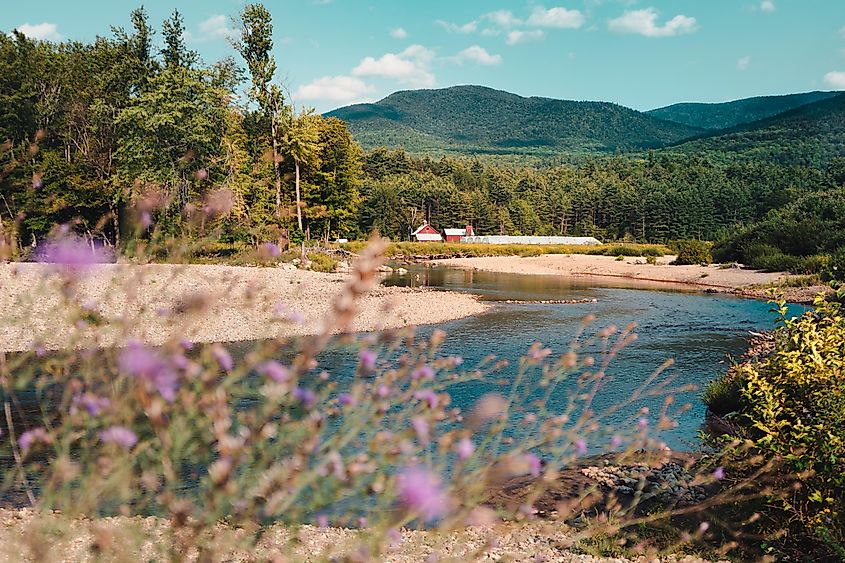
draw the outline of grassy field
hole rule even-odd
[[[402,242],[389,243],[387,250],[387,256],[393,259],[412,259],[495,256],[538,256],[544,254],[580,254],[614,256],[662,256],[671,253],[670,249],[664,245],[641,244],[572,245],[538,245],[516,244],[498,245],[480,244]],[[357,254],[366,245],[366,241],[354,241],[340,245],[342,249]]]

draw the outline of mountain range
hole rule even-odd
[[[442,89],[399,91],[375,103],[357,104],[336,109],[326,114],[344,120],[357,140],[368,150],[382,145],[419,154],[491,154],[544,156],[633,152],[655,149],[733,153],[741,157],[763,157],[796,161],[828,159],[845,153],[845,94],[838,92],[819,92],[750,98],[722,103],[683,103],[643,112],[608,102],[574,101],[522,96],[481,86],[457,86]]]

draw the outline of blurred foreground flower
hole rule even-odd
[[[443,491],[440,478],[428,469],[416,466],[407,468],[398,476],[399,497],[404,506],[409,510],[415,513],[428,522],[441,518],[446,515],[450,503],[448,495]]]
[[[118,362],[120,371],[144,381],[149,385],[156,389],[165,400],[172,402],[175,398],[179,383],[177,374],[171,365],[154,350],[135,340],[131,340],[121,353]]]
[[[127,450],[132,448],[138,441],[136,434],[127,428],[122,426],[114,426],[102,431],[98,435],[99,439],[104,443],[110,443],[115,444]]]
[[[61,229],[57,236],[40,247],[36,251],[35,258],[37,262],[60,265],[63,270],[73,273],[95,264],[114,262],[114,256],[111,250],[71,233],[66,227]]]

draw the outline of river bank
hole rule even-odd
[[[346,280],[346,275],[277,268],[161,264],[143,265],[107,264],[93,266],[81,272],[73,286],[63,289],[61,279],[44,263],[0,264],[0,351],[23,351],[38,345],[50,349],[72,345],[78,337],[85,343],[106,345],[136,338],[151,344],[160,344],[172,338],[186,338],[196,342],[236,341],[316,334]],[[440,323],[484,312],[489,307],[470,294],[437,291],[425,288],[378,287],[360,300],[353,330],[368,331],[415,325]],[[79,324],[80,315],[101,320],[102,325],[96,332]],[[69,305],[62,295],[68,289],[77,305]]]
[[[707,266],[695,265],[675,266],[670,264],[675,256],[665,256],[657,259],[655,264],[648,264],[645,258],[627,257],[623,260],[608,256],[550,254],[530,257],[506,256],[467,258],[455,258],[430,261],[439,266],[505,273],[574,277],[615,279],[630,282],[631,287],[676,289],[693,288],[713,293],[725,293],[760,299],[768,299],[767,287],[779,286],[788,301],[795,303],[811,303],[817,292],[826,290],[826,286],[788,287],[789,275],[782,272],[773,273],[712,264]]]

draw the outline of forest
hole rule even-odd
[[[772,254],[799,257],[833,254],[842,247],[839,207],[845,199],[845,158],[828,142],[824,159],[797,160],[769,157],[799,137],[814,138],[798,121],[808,116],[826,120],[823,137],[836,138],[829,112],[842,108],[842,97],[830,97],[760,123],[790,133],[779,137],[765,136],[766,159],[730,152],[714,137],[695,142],[705,150],[660,149],[614,154],[580,154],[566,162],[556,158],[527,164],[477,156],[424,156],[382,146],[365,153],[342,120],[295,107],[279,79],[279,64],[273,56],[273,17],[260,3],[244,7],[230,58],[208,64],[186,45],[183,18],[177,10],[156,30],[142,7],[130,13],[130,28],[115,27],[92,43],[32,41],[19,32],[0,35],[0,146],[0,230],[15,256],[27,257],[56,224],[69,224],[77,233],[118,249],[129,248],[132,237],[148,237],[153,230],[178,238],[215,235],[216,247],[247,248],[266,242],[298,243],[302,240],[361,239],[374,230],[394,240],[405,240],[424,219],[438,228],[472,225],[481,234],[555,234],[594,236],[605,241],[664,243],[680,239],[717,240],[716,251],[722,259],[751,262],[763,255],[766,268],[784,263]],[[788,233],[778,235],[764,225],[787,214],[790,218]],[[510,104],[533,108],[537,100],[494,95]],[[753,139],[748,126],[731,135]],[[819,269],[792,261],[792,270]],[[579,119],[575,105],[566,119]],[[814,237],[799,235],[810,228]]]

